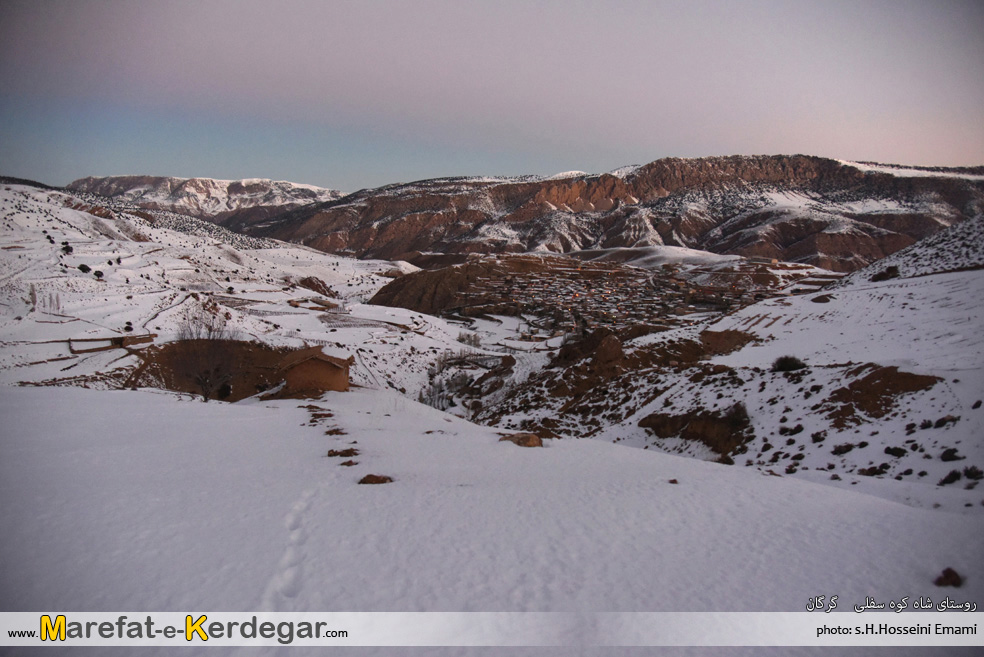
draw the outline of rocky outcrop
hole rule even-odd
[[[479,277],[490,275],[495,265],[484,261],[464,264],[438,270],[425,270],[395,279],[379,290],[369,302],[375,305],[406,308],[427,314],[438,315],[460,304],[460,294],[467,290]]]
[[[584,249],[664,245],[688,247],[722,253],[804,262],[840,271],[852,271],[950,225],[984,213],[984,176],[978,171],[939,170],[935,172],[855,165],[809,156],[738,156],[694,159],[667,158],[617,174],[577,175],[560,179],[517,178],[507,179],[440,179],[360,191],[344,198],[299,208],[249,230],[254,234],[299,242],[322,250],[365,257],[413,260],[422,253],[493,253],[543,251],[563,253]]]
[[[730,455],[739,447],[750,440],[754,434],[746,409],[742,403],[738,402],[730,408],[722,412],[709,411],[691,412],[683,414],[653,413],[641,419],[637,425],[651,431],[660,438],[678,436],[684,439],[703,443],[717,454],[724,456]]]
[[[499,442],[511,442],[517,446],[526,447],[542,447],[542,440],[540,436],[534,433],[516,433],[514,434],[507,435],[499,439]]]

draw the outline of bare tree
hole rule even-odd
[[[179,329],[178,338],[182,345],[181,370],[194,383],[205,402],[215,398],[225,398],[231,391],[232,381],[238,370],[237,342],[235,334],[226,327],[226,321],[216,308],[200,307],[188,312]]]

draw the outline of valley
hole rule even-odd
[[[141,206],[139,199],[8,181],[0,185],[0,401],[5,420],[0,531],[19,568],[4,566],[3,579],[28,605],[293,610],[663,610],[674,597],[687,597],[696,610],[798,610],[821,589],[849,599],[941,593],[932,580],[950,566],[966,578],[961,597],[982,595],[984,424],[984,315],[984,215],[936,220],[938,229],[870,265],[851,260],[852,273],[821,268],[824,257],[784,261],[774,249],[719,253],[644,241],[620,248],[595,237],[570,249],[430,251],[432,244],[399,258],[359,259],[290,242],[168,208]],[[195,321],[242,345],[238,374],[206,404],[195,383],[174,384],[157,353],[183,341]],[[350,389],[288,393],[278,358],[312,349],[327,362],[346,363]],[[543,447],[523,448],[503,439],[533,433]],[[371,474],[391,481],[381,486],[359,486]],[[66,554],[90,565],[68,573]],[[180,510],[207,498],[192,518]],[[175,579],[181,562],[198,565]],[[263,370],[263,383],[241,372]]]

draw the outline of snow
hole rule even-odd
[[[685,610],[798,611],[818,591],[838,592],[843,600],[931,593],[929,582],[946,565],[970,576],[961,594],[971,600],[983,594],[981,554],[984,518],[913,509],[872,497],[693,460],[590,441],[549,441],[545,449],[524,449],[498,441],[498,434],[379,389],[332,393],[316,404],[335,416],[314,421],[299,402],[202,403],[162,393],[1,388],[0,403],[4,419],[0,532],[5,538],[4,580],[17,597],[4,599],[4,610],[56,609],[99,610],[138,609],[470,611],[656,611]],[[347,469],[324,453],[352,445],[359,449],[358,465]],[[370,472],[394,477],[394,484],[359,487],[357,480]],[[327,428],[342,429],[344,435],[325,436]]]
[[[133,176],[108,176],[82,179],[69,184],[69,188],[79,193],[86,193],[80,190],[97,189],[104,193],[109,189],[109,199],[100,197],[104,203],[108,200],[142,205],[157,209],[170,209],[180,213],[196,215],[248,208],[260,205],[279,205],[285,210],[295,208],[303,204],[338,199],[343,193],[334,190],[303,184],[259,178],[232,180],[205,178],[179,178],[167,177],[153,178],[153,183],[135,184]]]
[[[839,595],[844,603],[941,593],[931,582],[947,566],[967,577],[960,599],[980,600],[984,591],[984,524],[979,491],[854,476],[835,488],[816,470],[785,477],[610,443],[616,437],[641,440],[635,418],[610,428],[599,440],[547,440],[540,450],[498,442],[503,432],[415,402],[440,354],[515,352],[515,383],[542,369],[560,338],[542,344],[517,340],[524,318],[484,317],[466,327],[437,317],[364,303],[388,279],[378,274],[405,264],[331,257],[304,247],[236,248],[213,238],[154,225],[134,215],[106,220],[63,206],[70,195],[17,186],[0,186],[0,538],[4,611],[63,610],[392,611],[799,611],[814,595]],[[712,330],[743,329],[766,341],[712,361],[747,369],[788,351],[808,360],[827,386],[834,385],[838,362],[875,360],[945,377],[945,389],[920,394],[915,407],[938,415],[952,411],[964,417],[957,429],[930,430],[919,438],[962,436],[961,451],[980,462],[984,415],[968,408],[983,387],[981,277],[970,271],[879,282],[864,279],[833,289],[829,303],[813,303],[815,295],[768,301],[717,320]],[[108,390],[96,379],[78,387],[19,387],[19,383],[102,373],[133,363],[123,351],[70,355],[64,340],[122,335],[125,324],[172,340],[186,310],[206,296],[219,302],[235,330],[273,345],[323,344],[327,354],[356,356],[352,390],[309,401],[211,402],[154,390]],[[756,423],[778,423],[761,405],[783,382],[767,372],[764,390],[747,398]],[[634,344],[694,336],[712,320],[695,315],[695,325],[641,338]],[[319,278],[337,294],[332,300],[293,283],[309,275]],[[645,253],[681,262],[707,255],[667,247]],[[327,451],[358,448],[353,467],[343,467]],[[392,476],[392,484],[362,487],[355,482],[368,473]],[[101,282],[77,269],[79,263],[106,270]],[[474,332],[483,347],[467,347],[457,339]],[[709,387],[695,394],[701,404],[716,404]],[[331,301],[342,306],[328,312],[314,301]],[[894,419],[882,438],[902,431]],[[691,396],[681,383],[667,394]],[[488,654],[475,648],[441,654]]]
[[[733,263],[743,259],[739,256],[727,255],[720,255],[700,250],[683,247],[661,245],[656,246],[604,249],[592,249],[570,254],[576,257],[597,261],[613,261],[642,268],[657,269],[666,264],[705,266]]]
[[[874,362],[927,373],[973,371],[984,368],[984,335],[977,329],[984,325],[984,313],[978,300],[984,297],[984,278],[972,272],[958,272],[929,277],[850,285],[830,291],[784,299],[774,299],[745,308],[712,326],[713,330],[743,330],[766,340],[763,344],[715,360],[735,367],[768,364],[776,357],[790,353],[817,365],[849,362]],[[832,296],[828,303],[816,303],[812,299],[824,295]],[[779,318],[783,321],[772,322],[770,318]]]
[[[544,178],[544,180],[560,180],[584,176],[590,175],[583,171],[572,170],[558,173]]]
[[[845,160],[836,160],[842,164],[867,172],[874,172],[903,177],[938,177],[957,178],[969,180],[984,180],[984,175],[978,175],[949,170],[934,170],[930,168],[904,167],[904,166],[857,162]]]
[[[639,170],[643,165],[626,165],[618,168],[607,173],[613,176],[620,178],[625,178]]]

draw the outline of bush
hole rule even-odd
[[[948,448],[943,451],[940,457],[942,461],[947,462],[962,460],[967,457],[958,455],[958,448]]]
[[[89,273],[92,269],[87,265],[83,263],[78,266],[78,269],[83,273]]]
[[[879,282],[899,278],[900,274],[899,270],[897,266],[890,266],[885,269],[871,276],[870,280],[873,282]]]
[[[938,482],[939,486],[947,485],[953,483],[957,481],[961,478],[961,474],[959,470],[953,470]]]
[[[778,358],[772,363],[772,372],[785,372],[803,369],[807,367],[806,363],[794,356],[786,355]]]
[[[981,469],[976,466],[970,466],[965,468],[963,472],[964,476],[969,479],[975,481],[979,480],[984,479],[984,473]]]

